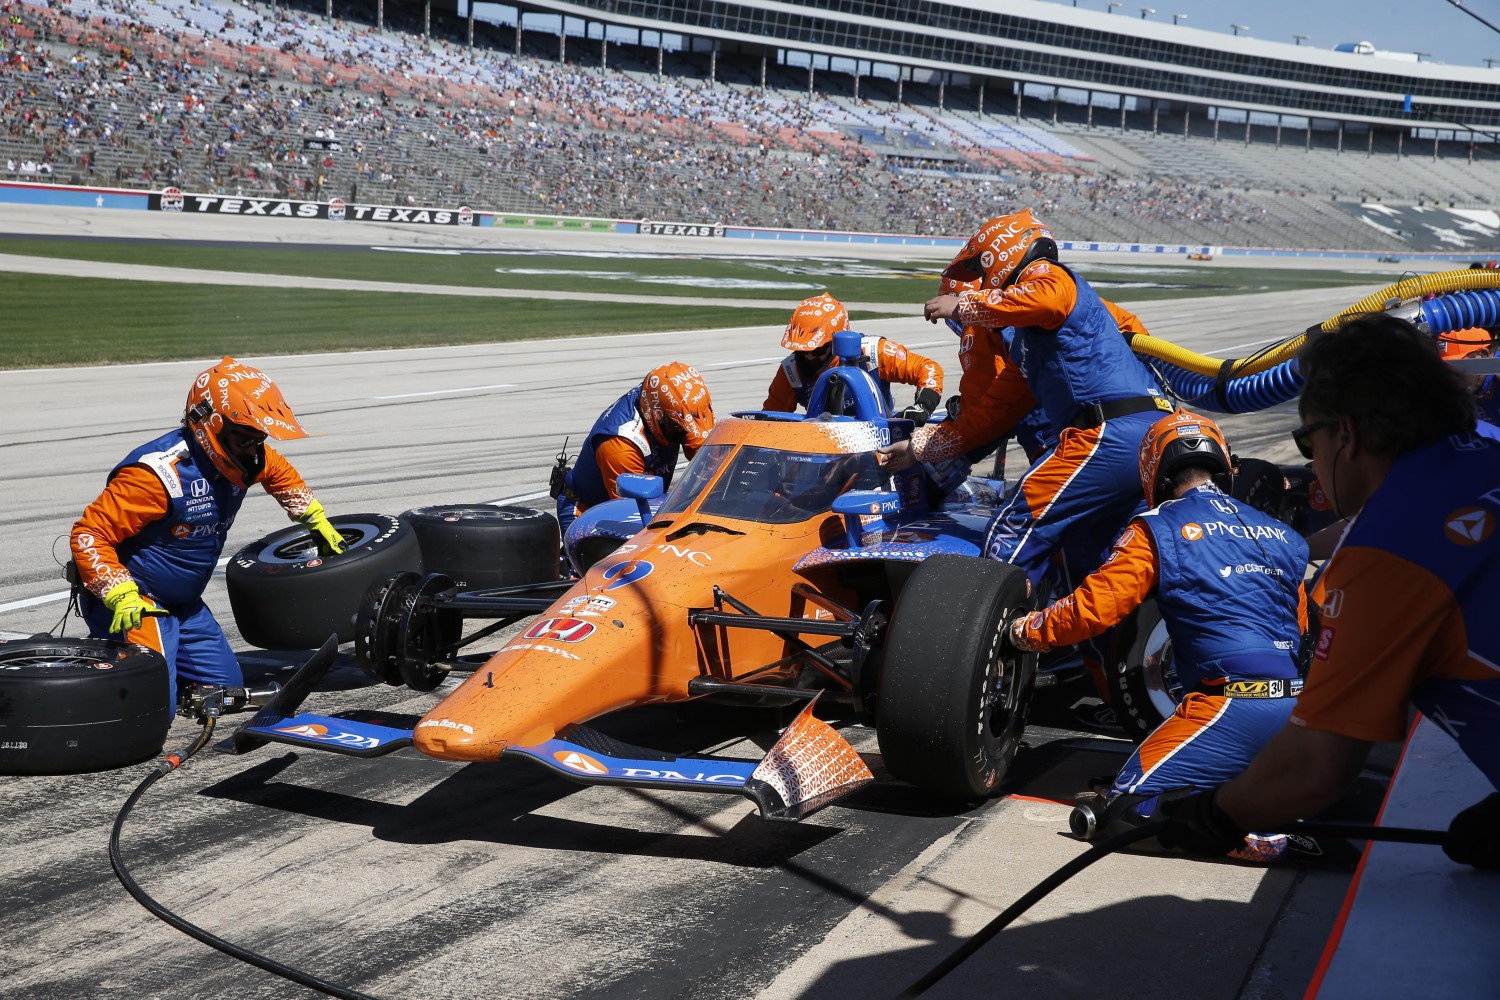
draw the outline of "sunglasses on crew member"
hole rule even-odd
[[[1317,431],[1334,427],[1338,424],[1338,420],[1326,419],[1298,427],[1291,432],[1291,436],[1299,452],[1303,458],[1309,460],[1313,460],[1313,452],[1311,444],[1311,435]]]

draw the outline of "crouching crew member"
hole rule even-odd
[[[769,387],[762,410],[788,412],[807,406],[812,389],[819,375],[841,362],[833,353],[833,336],[848,329],[848,311],[839,301],[825,293],[799,303],[786,329],[780,345],[791,352],[781,363]],[[862,357],[858,364],[880,381],[890,407],[889,383],[897,382],[915,386],[917,390],[914,404],[897,415],[924,423],[940,403],[944,377],[942,367],[934,360],[907,350],[903,345],[881,337],[863,336]]]
[[[85,509],[71,531],[71,553],[83,587],[81,610],[94,638],[118,636],[161,652],[168,664],[173,706],[179,680],[221,686],[242,686],[243,674],[223,632],[202,597],[221,554],[227,534],[251,485],[259,483],[293,518],[313,530],[325,554],[341,553],[344,541],[293,465],[265,443],[267,437],[285,440],[308,437],[273,380],[260,371],[228,357],[197,377],[189,391],[182,425],[134,449],[111,471],[105,491]]]
[[[615,484],[621,473],[658,475],[669,487],[680,453],[691,459],[715,425],[708,385],[696,369],[682,362],[673,362],[651,369],[642,382],[615,401],[596,420],[574,466],[567,473],[561,494],[557,498],[557,516],[563,533],[580,512],[619,495]]]
[[[1067,597],[1012,624],[1012,642],[1023,651],[1042,652],[1098,635],[1122,621],[1153,593],[1173,643],[1174,662],[1187,694],[1174,713],[1136,749],[1105,794],[1093,793],[1083,801],[1102,820],[1099,832],[1107,836],[1152,817],[1160,793],[1174,789],[1212,787],[1238,774],[1287,721],[1301,687],[1297,652],[1308,621],[1303,581],[1308,545],[1287,525],[1230,498],[1230,452],[1216,424],[1182,409],[1155,423],[1142,441],[1138,468],[1146,499],[1155,508],[1133,519],[1105,563]],[[1250,860],[1271,860],[1285,850],[1285,838],[1249,836],[1231,854]]]

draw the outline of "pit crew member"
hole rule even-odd
[[[781,346],[791,352],[780,364],[770,386],[762,410],[792,412],[807,405],[814,384],[821,373],[840,362],[833,352],[834,335],[848,329],[848,314],[844,305],[827,293],[804,300],[796,308],[783,335]],[[889,402],[888,384],[896,381],[917,387],[915,403],[898,415],[923,423],[941,401],[943,370],[936,361],[907,350],[903,345],[882,337],[864,336],[860,365],[881,381]]]
[[[1493,356],[1495,339],[1492,331],[1484,328],[1471,328],[1439,335],[1438,342],[1441,355],[1446,362],[1467,358],[1481,359]],[[1474,392],[1479,418],[1493,424],[1500,424],[1500,374],[1466,376]]]
[[[343,539],[292,464],[265,443],[267,437],[285,441],[308,436],[274,382],[260,370],[226,357],[197,377],[189,390],[182,425],[130,451],[111,471],[104,492],[88,506],[71,530],[71,554],[82,586],[81,609],[93,637],[119,636],[162,653],[169,668],[171,703],[175,706],[178,681],[225,686],[242,686],[243,674],[222,630],[202,596],[224,547],[225,538],[251,486],[258,483],[295,519],[313,530],[325,555],[343,551]]]
[[[1303,691],[1288,722],[1241,775],[1225,784],[1162,805],[1170,820],[1161,842],[1196,853],[1220,854],[1248,829],[1265,829],[1314,814],[1334,801],[1356,776],[1372,743],[1400,740],[1407,732],[1409,703],[1446,731],[1495,788],[1500,786],[1500,622],[1494,612],[1494,595],[1500,592],[1500,432],[1475,417],[1473,396],[1461,375],[1440,359],[1432,340],[1403,320],[1380,314],[1358,318],[1309,342],[1297,359],[1305,380],[1294,439],[1311,462],[1337,513],[1353,518],[1313,597],[1321,603],[1322,626]],[[1500,795],[1493,794],[1452,821],[1443,850],[1456,862],[1488,868],[1500,868]]]
[[[625,473],[656,475],[669,486],[680,454],[692,459],[714,426],[714,415],[708,385],[696,369],[682,362],[671,362],[652,369],[642,381],[608,407],[595,422],[574,466],[569,470],[557,499],[557,516],[563,533],[579,513],[593,506],[619,496],[616,487],[617,476]]]
[[[1289,526],[1229,496],[1232,482],[1229,448],[1215,423],[1183,409],[1156,422],[1142,441],[1138,470],[1147,505],[1154,508],[1133,519],[1106,561],[1071,594],[1012,623],[1011,642],[1025,652],[1044,652],[1095,636],[1118,624],[1154,593],[1172,642],[1177,673],[1188,692],[1173,714],[1136,749],[1104,794],[1087,795],[1105,837],[1140,824],[1155,811],[1158,794],[1171,789],[1212,787],[1238,774],[1267,741],[1286,724],[1301,684],[1297,653],[1308,623],[1304,581],[1308,546]],[[1237,846],[1236,857],[1269,861],[1286,849],[1285,837],[1253,837]]]

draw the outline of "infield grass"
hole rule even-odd
[[[159,283],[6,273],[0,319],[0,368],[18,368],[203,358],[225,354],[283,354],[492,342],[595,333],[622,333],[785,324],[787,310],[683,305],[472,297]]]
[[[577,251],[504,252],[481,249],[282,245],[170,245],[138,239],[0,238],[0,253],[44,257],[224,271],[451,286],[581,292],[603,291],[645,295],[799,300],[826,291],[846,302],[917,304],[933,296],[940,264],[929,258],[903,262],[858,260],[830,248],[825,256],[792,258],[735,254],[703,255]],[[1174,257],[1133,266],[1080,264],[1080,271],[1112,300],[1122,302],[1201,295],[1224,295],[1371,284],[1383,279],[1370,272],[1274,268],[1219,268],[1189,263]]]

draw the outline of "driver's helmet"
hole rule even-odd
[[[232,449],[224,438],[229,425],[280,440],[304,438],[308,436],[275,383],[261,371],[226,356],[217,365],[197,375],[188,394],[182,423],[220,473],[238,488],[245,489],[255,482],[264,468],[264,446],[258,444],[250,454]]]
[[[786,328],[781,343],[782,348],[793,352],[798,370],[804,381],[810,382],[834,361],[833,339],[836,334],[848,329],[848,314],[844,305],[827,293],[802,300],[794,312]]]
[[[1150,509],[1171,498],[1167,495],[1171,478],[1186,467],[1199,466],[1209,472],[1215,485],[1227,495],[1232,490],[1232,475],[1229,449],[1220,429],[1213,421],[1183,409],[1179,409],[1155,422],[1143,439],[1139,453],[1139,473],[1147,505]]]
[[[1057,246],[1050,231],[1027,210],[991,219],[966,244],[942,273],[942,278],[968,282],[979,280],[984,288],[1003,288],[1009,285],[1024,268],[1039,259],[1058,260]]]
[[[1495,340],[1490,331],[1480,327],[1475,327],[1441,334],[1437,339],[1441,357],[1446,361],[1456,360],[1477,354],[1487,356],[1490,349],[1494,347]]]
[[[643,380],[639,404],[641,414],[649,434],[659,443],[681,445],[688,457],[692,457],[703,443],[714,426],[715,420],[709,390],[705,380],[695,368],[682,362],[671,362],[652,369]]]

